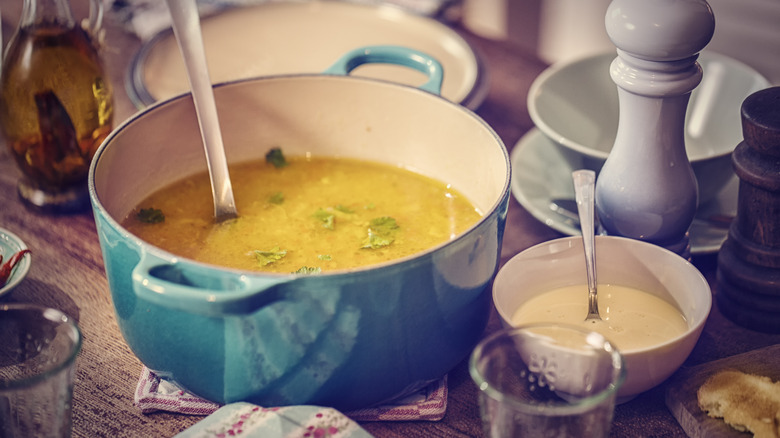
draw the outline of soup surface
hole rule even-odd
[[[513,315],[511,321],[513,325],[541,322],[556,322],[577,325],[602,334],[620,350],[624,351],[644,348],[663,343],[684,334],[688,329],[687,321],[679,310],[659,297],[633,288],[608,284],[598,284],[598,297],[599,311],[602,321],[586,321],[588,289],[586,285],[576,285],[555,289],[541,294],[527,301]]]
[[[218,224],[214,220],[213,202],[207,172],[181,180],[154,193],[142,202],[123,222],[123,226],[142,239],[172,253],[203,262],[240,269],[287,273],[293,272],[308,273],[370,265],[414,254],[451,239],[475,223],[482,215],[464,196],[443,183],[400,167],[352,159],[321,157],[285,157],[272,151],[265,159],[231,166],[230,172],[239,218]]]

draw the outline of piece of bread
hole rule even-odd
[[[723,418],[726,423],[737,430],[753,432],[755,438],[780,438],[780,382],[773,382],[769,377],[749,374],[734,370],[723,370],[709,377],[697,392],[699,407],[711,417]]]

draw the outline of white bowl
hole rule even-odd
[[[627,372],[626,380],[618,391],[618,401],[624,402],[660,384],[675,372],[687,358],[697,342],[710,311],[712,303],[711,290],[705,278],[693,265],[675,253],[647,242],[615,236],[596,236],[597,276],[600,284],[605,283],[638,289],[660,297],[680,310],[687,322],[688,328],[684,334],[652,347],[620,351],[624,358]],[[503,324],[508,327],[516,310],[529,299],[556,288],[587,283],[581,237],[567,237],[544,242],[523,251],[512,258],[498,272],[493,285],[493,300]],[[588,299],[583,294],[583,304]]]
[[[619,105],[617,87],[610,77],[609,68],[617,54],[610,52],[555,64],[538,76],[530,88],[527,102],[530,116],[537,127],[560,148],[573,169],[585,168],[599,171],[614,143],[619,117]],[[727,56],[704,51],[698,59],[703,71],[703,80],[692,93],[686,116],[685,143],[699,186],[699,203],[702,204],[714,198],[734,176],[731,160],[731,152],[742,139],[741,118],[740,112],[742,101],[754,92],[769,86],[768,80],[752,68]]]

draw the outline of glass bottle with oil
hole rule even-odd
[[[75,22],[68,0],[24,0],[20,22],[5,51],[0,74],[0,126],[11,153],[23,174],[18,185],[19,196],[26,205],[45,212],[61,213],[85,210],[89,205],[87,178],[91,160],[98,147],[112,129],[113,119],[113,93],[100,58],[100,27],[102,20],[103,6],[101,0],[91,0],[90,18],[82,24]]]

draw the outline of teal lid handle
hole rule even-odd
[[[441,96],[441,88],[443,80],[443,69],[438,60],[423,52],[402,46],[380,45],[378,46],[368,46],[355,49],[344,55],[323,73],[330,75],[347,75],[360,65],[373,63],[392,64],[409,67],[428,75],[428,81],[421,85],[421,89]]]

